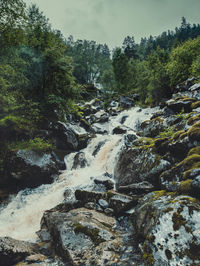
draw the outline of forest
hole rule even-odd
[[[77,111],[76,102],[85,101],[96,95],[97,87],[104,99],[109,102],[114,96],[132,93],[138,94],[138,104],[142,106],[153,106],[162,102],[162,100],[170,97],[176,84],[180,83],[189,77],[200,75],[200,25],[188,23],[184,17],[180,20],[182,24],[173,31],[169,30],[156,37],[142,38],[139,44],[135,43],[134,37],[126,36],[121,47],[117,47],[111,51],[106,44],[98,44],[94,41],[82,40],[74,41],[73,36],[63,36],[61,32],[52,28],[48,18],[34,4],[28,7],[22,0],[1,0],[0,14],[0,110],[1,144],[6,150],[19,142],[24,145],[51,145],[43,142],[41,138],[35,138],[35,133],[38,128],[44,129],[49,120],[55,120],[66,121],[66,115]],[[11,137],[7,132],[12,129]],[[0,153],[5,153],[3,148]]]

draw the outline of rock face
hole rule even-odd
[[[22,188],[30,187],[30,188],[38,186],[45,183],[49,183],[53,182],[54,178],[58,173],[59,168],[57,162],[55,158],[51,153],[31,150],[19,150],[16,152],[12,152],[8,153],[4,165],[5,173],[3,177],[5,177],[0,181],[3,187],[8,185],[15,190],[24,189]]]
[[[135,212],[131,218],[139,237],[144,240],[142,248],[144,258],[148,263],[148,265],[200,265],[200,208],[199,201],[194,198],[186,196],[178,196],[174,193],[170,194],[163,191],[158,191],[158,192],[147,194],[137,206]]]
[[[114,262],[118,257],[117,250],[120,246],[122,240],[118,236],[118,232],[113,230],[116,225],[115,219],[98,212],[84,208],[79,208],[66,212],[46,212],[42,220],[42,225],[41,229],[48,232],[50,236],[52,245],[57,255],[61,256],[67,265],[105,265],[106,261]],[[41,236],[41,240],[45,242],[47,239]]]
[[[170,164],[168,161],[161,159],[160,155],[153,154],[152,149],[133,148],[133,149],[126,150],[122,151],[117,162],[114,173],[117,188],[121,186],[131,185],[132,184],[147,181],[156,186],[159,187],[158,176],[164,171],[169,168]]]
[[[36,244],[32,244],[28,242],[22,241],[20,241],[7,237],[3,238],[0,238],[0,265],[8,266],[17,264],[18,262],[22,261],[27,257],[31,255],[38,254],[39,252],[39,246]]]

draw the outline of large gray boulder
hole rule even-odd
[[[59,165],[55,157],[51,152],[40,151],[32,150],[19,150],[15,152],[8,152],[6,157],[4,161],[4,172],[3,176],[0,180],[1,187],[6,187],[7,189],[20,190],[20,189],[36,187],[42,184],[49,183],[53,182],[54,179],[58,173],[59,169]]]
[[[105,265],[106,260],[114,263],[119,258],[118,251],[123,241],[117,232],[113,230],[116,225],[115,219],[97,211],[84,208],[78,208],[67,212],[55,211],[46,211],[42,219],[41,226],[41,230],[38,234],[43,242],[51,241],[51,245],[56,254],[61,257],[66,265]],[[45,237],[49,234],[49,238]]]
[[[135,147],[135,148],[122,151],[120,155],[114,170],[114,177],[116,181],[116,187],[118,188],[122,186],[125,186],[146,181],[150,182],[152,184],[156,187],[160,186],[159,185],[158,179],[161,173],[170,167],[170,163],[162,158],[160,155],[154,154],[151,148],[145,149],[146,148]]]
[[[134,213],[131,218],[138,237],[143,244],[142,245],[143,258],[146,260],[148,265],[196,265],[200,265],[200,202],[194,198],[187,196],[179,196],[175,193],[167,193],[164,191],[157,191],[146,195],[137,206]]]

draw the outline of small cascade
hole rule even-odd
[[[40,222],[43,215],[44,211],[53,208],[64,200],[64,191],[69,188],[74,191],[78,188],[84,188],[91,189],[95,177],[108,173],[112,176],[117,158],[121,149],[123,149],[124,141],[122,135],[113,135],[112,132],[115,127],[123,125],[127,127],[127,133],[133,133],[138,121],[143,121],[149,119],[152,113],[156,111],[155,109],[144,109],[142,110],[137,107],[121,113],[117,116],[110,117],[109,121],[98,125],[109,131],[107,135],[96,135],[96,137],[91,139],[87,147],[81,151],[84,155],[87,162],[86,166],[83,168],[79,167],[73,169],[74,158],[77,153],[71,153],[65,157],[66,170],[62,172],[57,180],[53,184],[43,185],[34,189],[26,189],[18,193],[10,202],[6,207],[1,209],[0,214],[0,237],[8,236],[19,240],[34,241],[38,240],[35,232],[40,229]]]

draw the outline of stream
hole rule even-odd
[[[74,158],[77,152],[69,154],[65,158],[66,170],[61,172],[58,178],[51,184],[41,186],[34,189],[26,189],[11,198],[9,204],[5,207],[1,207],[0,214],[0,236],[3,237],[8,236],[20,240],[30,241],[34,242],[37,241],[37,236],[36,232],[40,229],[40,222],[45,210],[48,210],[63,202],[64,198],[64,193],[68,187],[73,191],[77,189],[92,189],[94,178],[101,176],[106,173],[113,177],[114,168],[120,151],[125,148],[125,136],[128,134],[136,135],[135,134],[134,128],[137,127],[138,123],[148,119],[151,117],[152,113],[159,110],[155,108],[139,109],[139,107],[135,107],[120,113],[116,116],[111,116],[108,122],[96,124],[92,124],[106,130],[109,133],[104,135],[96,134],[96,137],[92,138],[85,149],[81,150],[84,154],[87,161],[87,164],[85,168],[72,169],[73,167]],[[115,134],[112,134],[113,129],[119,126],[127,127],[126,135]]]

